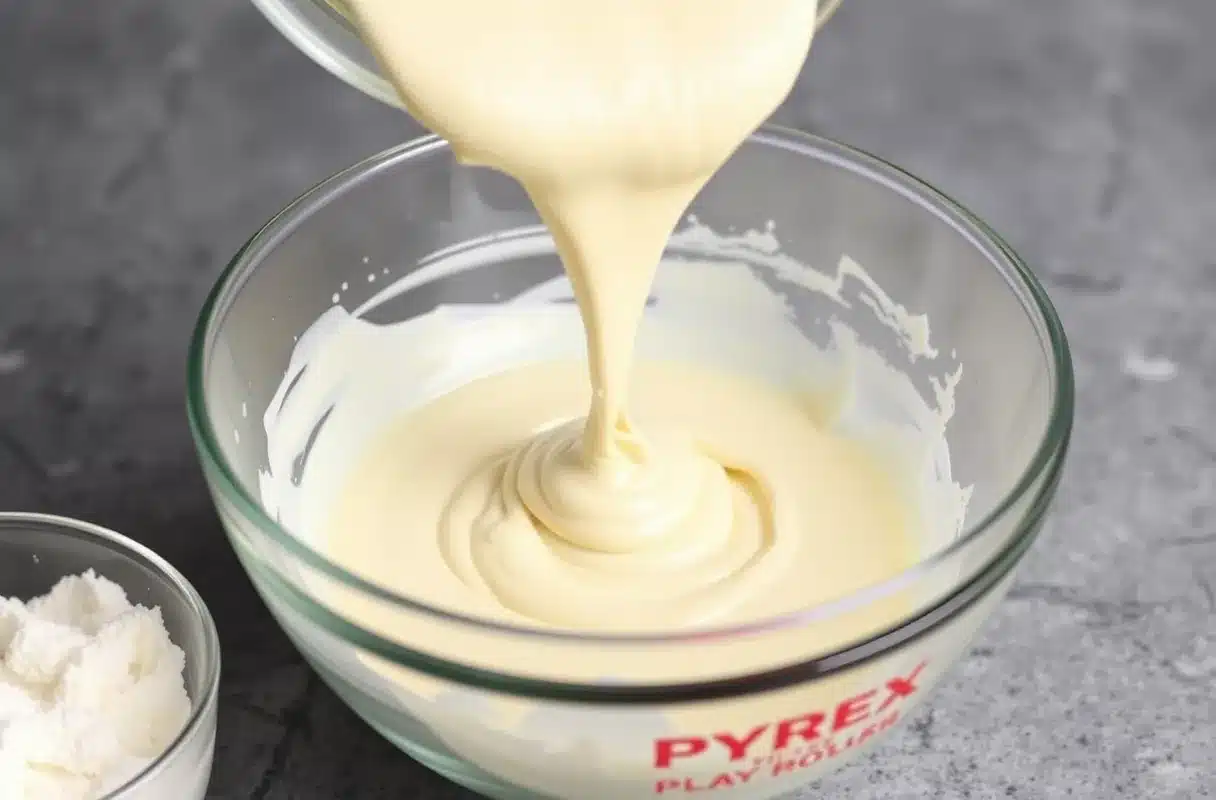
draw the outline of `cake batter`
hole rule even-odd
[[[449,140],[461,161],[495,167],[521,181],[554,236],[585,326],[587,366],[549,364],[514,370],[459,389],[414,413],[353,472],[330,525],[338,558],[425,598],[570,628],[665,629],[768,616],[840,595],[891,574],[913,557],[906,500],[860,446],[823,431],[796,398],[737,379],[669,366],[633,368],[634,341],[655,271],[673,227],[704,183],[787,95],[808,52],[817,6],[807,0],[624,0],[611,5],[563,0],[455,0],[445,3],[356,0],[352,10],[413,114]],[[394,537],[410,539],[408,551],[386,560]],[[438,531],[439,564],[428,559],[429,531]],[[881,540],[885,557],[868,557]]]
[[[807,338],[789,303],[807,293],[828,296],[888,326],[908,355],[934,361],[924,321],[898,307],[848,258],[834,275],[807,269],[782,254],[772,233],[724,236],[694,225],[675,236],[676,250],[738,255],[743,261],[664,259],[641,325],[630,405],[642,430],[694,434],[701,451],[769,481],[774,512],[812,523],[845,492],[860,530],[773,526],[785,564],[754,568],[765,547],[757,525],[734,525],[729,539],[708,530],[708,542],[678,541],[669,552],[644,548],[620,555],[576,550],[519,514],[511,524],[497,516],[504,495],[496,476],[536,433],[580,419],[590,399],[581,322],[568,278],[547,280],[502,304],[442,305],[423,315],[385,326],[365,320],[393,298],[453,278],[463,281],[553,254],[543,232],[457,251],[427,262],[352,312],[333,306],[298,340],[290,367],[265,416],[271,468],[262,475],[262,502],[284,525],[360,576],[435,607],[532,628],[678,632],[819,605],[880,581],[946,541],[958,530],[968,491],[952,483],[943,432],[958,371],[941,373],[937,392],[924,399],[908,376],[833,322],[833,344],[825,350]],[[881,689],[894,675],[921,675],[923,652],[915,648],[838,677],[732,701],[623,709],[561,704],[487,692],[338,643],[314,651],[331,669],[430,730],[452,753],[501,780],[544,797],[610,800],[708,787],[731,798],[769,797],[807,781],[809,771],[768,766],[724,794],[720,777],[736,768],[725,746],[656,770],[655,743],[727,731],[770,752],[780,722]],[[716,635],[647,646],[513,635],[416,613],[327,581],[307,581],[321,603],[370,632],[408,648],[488,671],[578,683],[680,683],[749,673],[806,658],[889,628],[935,590],[920,582],[787,625],[764,624],[752,635]],[[886,707],[886,695],[854,729],[790,752],[797,761],[857,753],[910,706]],[[759,519],[761,494],[732,468],[732,506]],[[737,573],[745,590],[731,597],[714,592],[719,581]],[[513,591],[537,606],[512,609]],[[490,526],[464,524],[490,510]]]

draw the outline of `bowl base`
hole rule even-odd
[[[502,782],[454,755],[437,748],[443,746],[435,741],[436,749],[421,743],[416,720],[410,720],[409,735],[393,731],[402,728],[405,721],[399,717],[381,719],[392,706],[382,703],[369,703],[365,693],[350,683],[320,660],[306,656],[306,659],[323,682],[369,727],[402,752],[425,767],[454,783],[492,800],[556,800]]]
[[[460,761],[412,744],[407,740],[396,736],[390,731],[364,718],[370,727],[408,756],[439,775],[448,780],[492,800],[548,800],[547,798],[495,781],[489,780],[469,772],[468,765]]]

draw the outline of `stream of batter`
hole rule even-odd
[[[870,452],[822,427],[801,400],[778,389],[703,369],[633,362],[635,338],[657,266],[673,228],[702,186],[788,94],[808,53],[817,16],[815,0],[450,0],[441,2],[354,0],[349,4],[412,114],[447,139],[462,162],[496,168],[521,182],[554,237],[583,321],[587,361],[522,366],[475,381],[410,412],[353,470],[330,521],[330,546],[340,562],[430,602],[575,629],[650,630],[759,618],[829,599],[890,576],[914,559],[912,509]],[[430,531],[439,531],[436,563],[429,554]]]

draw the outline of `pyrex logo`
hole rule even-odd
[[[847,698],[830,708],[818,709],[780,720],[758,725],[747,731],[724,731],[701,736],[661,738],[654,741],[654,768],[661,770],[695,769],[697,759],[716,754],[726,756],[728,761],[739,764],[739,768],[706,777],[690,778],[662,777],[655,782],[655,793],[668,794],[730,788],[764,777],[775,777],[806,768],[860,746],[871,738],[895,725],[899,720],[901,702],[918,692],[918,680],[927,664],[923,662],[908,674],[894,676],[881,685]]]

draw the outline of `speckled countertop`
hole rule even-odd
[[[921,174],[987,218],[1035,266],[1059,306],[1074,347],[1079,397],[1074,447],[1052,534],[1037,545],[1008,601],[924,711],[874,756],[826,779],[808,798],[1192,798],[1216,796],[1216,254],[1216,47],[1216,4],[1209,0],[850,0],[816,45],[811,69],[778,119],[858,144]],[[293,196],[332,171],[418,132],[411,122],[363,98],[303,59],[245,1],[45,0],[0,4],[0,507],[81,516],[135,536],[177,563],[207,598],[218,620],[226,662],[217,759],[210,797],[219,800],[426,799],[472,797],[400,756],[363,725],[315,680],[263,609],[223,538],[196,466],[183,412],[183,364],[188,333],[206,289],[246,235]]]

